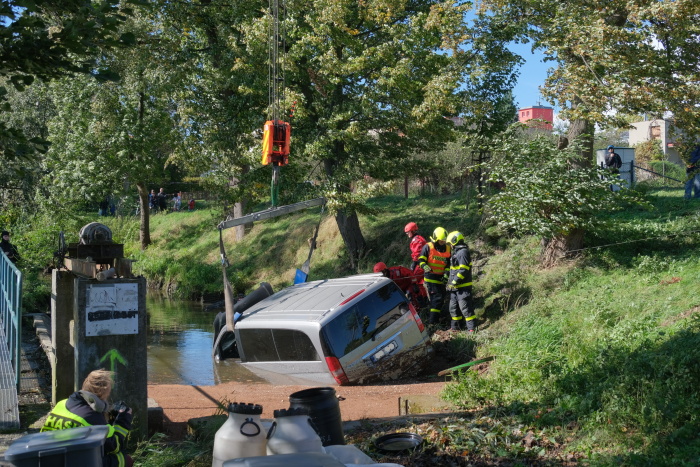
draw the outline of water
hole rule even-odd
[[[147,343],[148,347],[147,354],[148,382],[160,384],[211,385],[232,381],[241,382],[265,382],[232,359],[217,363],[212,359],[213,333],[213,322],[217,312],[206,312],[199,303],[171,300],[150,293],[147,298],[147,308],[149,320]]]

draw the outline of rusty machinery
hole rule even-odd
[[[105,225],[97,222],[93,222],[82,227],[79,233],[79,242],[66,244],[63,232],[59,233],[59,248],[55,255],[60,259],[59,266],[63,265],[68,270],[80,276],[102,280],[114,277],[127,278],[133,278],[132,267],[133,260],[124,258],[124,248],[123,244],[113,242],[111,230]]]

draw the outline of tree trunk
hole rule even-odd
[[[593,124],[590,120],[584,119],[578,119],[571,121],[567,134],[567,144],[581,138],[584,135],[586,135],[585,140],[582,140],[583,145],[580,159],[571,161],[572,164],[578,167],[589,167],[594,164],[593,157],[593,138],[595,129]],[[580,100],[571,104],[574,109],[580,104]]]
[[[246,199],[241,197],[241,200],[233,205],[233,207],[229,213],[230,217],[235,218],[239,218],[245,215],[246,205]],[[252,224],[246,224],[234,227],[236,241],[239,241],[243,239],[245,235],[245,230],[247,226]],[[237,177],[233,177],[230,181],[229,186],[235,188],[239,185],[239,180]],[[246,165],[242,167],[241,172],[242,174],[246,174],[250,170],[250,166]]]
[[[139,182],[136,185],[139,197],[140,211],[140,238],[141,250],[145,250],[151,243],[150,234],[150,216],[147,187],[143,183]]]
[[[339,231],[343,240],[349,256],[349,264],[352,269],[358,272],[359,262],[365,253],[366,245],[359,223],[359,218],[355,212],[347,213],[340,210],[335,216]],[[329,178],[332,177],[336,164],[334,160],[325,159],[324,164],[325,170]]]
[[[359,223],[359,218],[355,212],[348,214],[341,211],[336,214],[335,218],[341,235],[349,255],[350,267],[355,271],[359,273],[359,262],[364,254],[366,246],[365,241]]]
[[[556,265],[561,260],[572,255],[571,251],[582,249],[585,231],[582,229],[575,229],[566,235],[558,235],[552,238],[542,240],[541,245],[542,245],[541,260],[542,266],[549,267]]]

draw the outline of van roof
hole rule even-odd
[[[289,321],[321,321],[326,314],[335,309],[344,301],[363,290],[372,291],[392,281],[378,274],[365,274],[341,278],[321,280],[298,284],[286,288],[266,298],[247,309],[236,325],[245,328],[250,324],[260,325],[260,321],[280,320]]]

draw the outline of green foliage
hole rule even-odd
[[[661,161],[665,158],[661,146],[661,141],[652,139],[638,144],[635,147],[635,161],[642,162]]]
[[[17,108],[15,102],[7,99],[9,85],[21,92],[34,82],[35,78],[50,80],[76,72],[88,74],[98,79],[113,79],[115,74],[98,61],[104,52],[112,48],[133,43],[133,35],[123,34],[119,29],[120,24],[131,11],[127,2],[107,0],[101,2],[61,1],[30,2],[17,0],[2,0],[2,22],[0,26],[0,56],[3,66],[0,76],[2,80],[0,87],[0,103],[3,113]],[[5,121],[0,121],[0,150],[7,161],[16,159],[25,163],[38,153],[46,152],[48,145],[46,138],[24,131],[21,125],[9,124]]]
[[[698,6],[692,2],[628,2],[624,0],[610,0],[602,9],[598,3],[585,3],[569,0],[554,2],[535,0],[489,0],[482,3],[482,8],[491,10],[498,23],[515,31],[523,41],[532,41],[535,47],[541,49],[553,64],[542,91],[549,100],[563,109],[563,116],[569,120],[584,119],[594,122],[607,122],[619,127],[626,124],[626,116],[632,114],[672,112],[677,126],[685,132],[680,137],[694,142],[700,133],[698,108],[690,103],[697,102],[699,92],[696,64],[700,56],[700,48],[695,40]]]
[[[563,434],[572,440],[566,449],[574,454],[583,453],[598,465],[629,465],[692,464],[700,452],[700,446],[692,434],[700,425],[697,420],[699,375],[695,370],[700,326],[698,285],[700,274],[700,262],[696,252],[700,239],[696,232],[697,216],[684,209],[679,190],[650,193],[650,199],[662,213],[638,209],[608,214],[611,220],[593,233],[589,245],[602,247],[589,250],[580,261],[553,271],[543,271],[515,253],[525,245],[513,244],[504,254],[491,259],[488,271],[479,287],[490,287],[489,297],[500,284],[508,284],[511,290],[529,289],[531,296],[480,333],[476,358],[491,355],[498,356],[486,373],[464,372],[444,393],[449,401],[480,411],[500,410],[515,417],[519,422],[551,436],[566,427]]]
[[[525,139],[519,133],[522,125],[516,124],[498,140],[490,166],[489,181],[505,185],[503,189],[488,200],[488,209],[502,227],[520,234],[535,234],[545,238],[568,234],[577,229],[591,229],[600,222],[598,215],[601,209],[616,211],[630,203],[645,204],[634,192],[624,189],[614,193],[609,187],[616,179],[609,172],[595,167],[582,167],[571,162],[580,160],[580,148],[572,144],[562,152],[551,139],[541,135]]]

